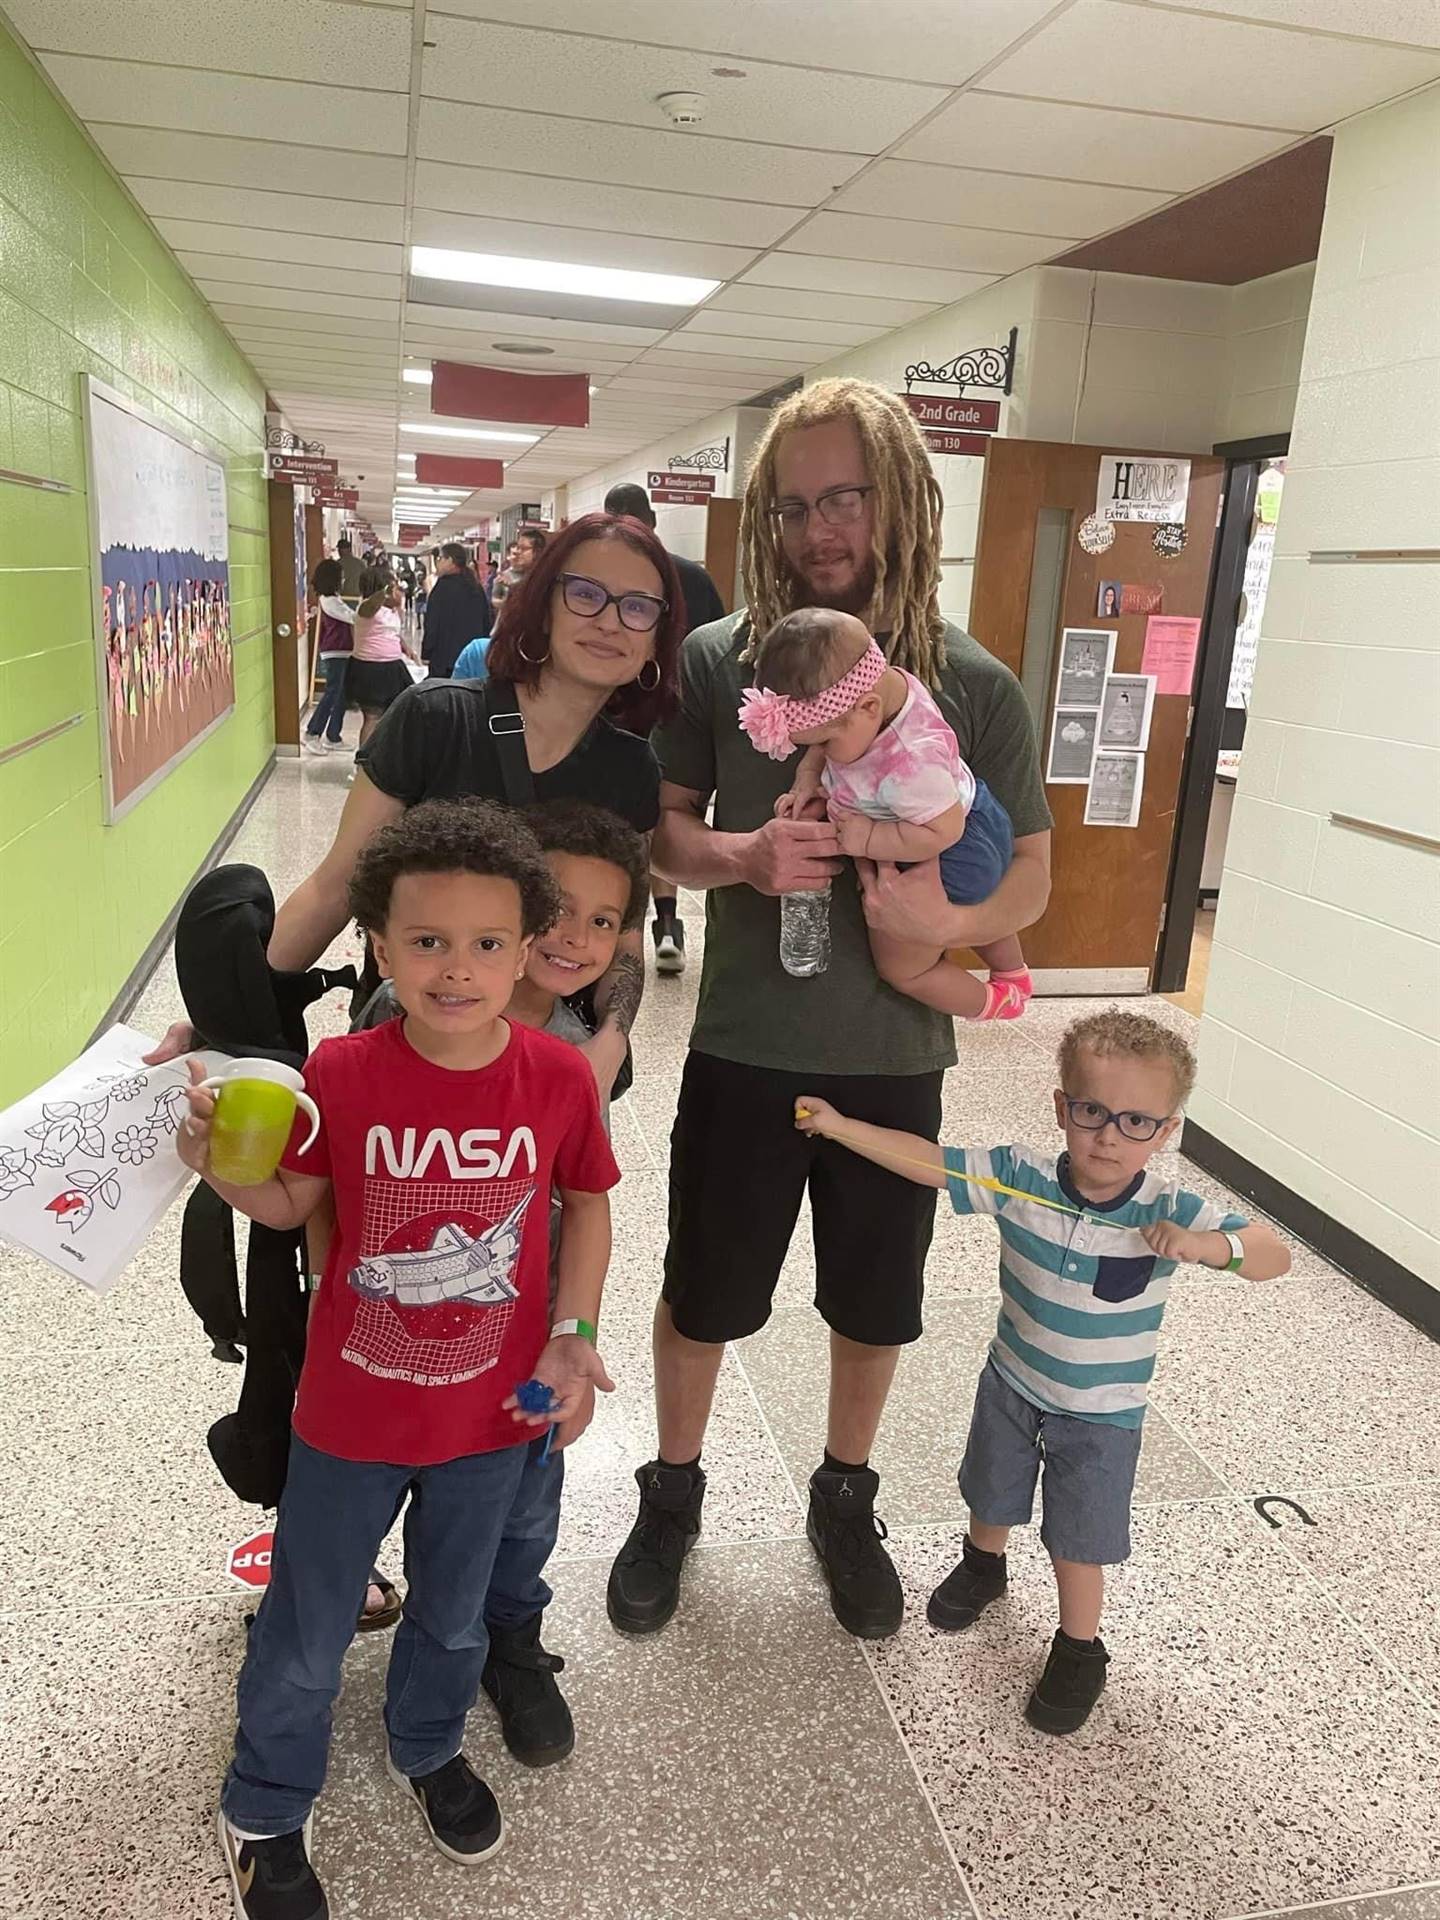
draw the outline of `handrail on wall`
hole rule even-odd
[[[0,764],[10,761],[81,723],[86,716],[84,712],[76,712],[67,718],[20,741],[0,750]]]
[[[1329,816],[1331,824],[1395,843],[1409,845],[1433,853],[1440,853],[1440,839],[1355,816],[1332,811]]]

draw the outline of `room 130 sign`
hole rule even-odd
[[[1100,457],[1095,511],[1102,520],[1161,524],[1185,522],[1190,473],[1190,460],[1161,456],[1105,453]]]

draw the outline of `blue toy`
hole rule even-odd
[[[515,1387],[515,1399],[520,1410],[527,1414],[546,1414],[554,1412],[559,1403],[558,1397],[548,1384],[533,1378]],[[549,1460],[556,1426],[552,1423],[547,1429],[541,1456],[542,1463]]]

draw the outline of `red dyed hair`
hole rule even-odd
[[[674,564],[652,529],[632,518],[595,511],[576,520],[548,541],[525,577],[504,599],[486,662],[489,675],[531,686],[539,680],[548,652],[551,600],[560,574],[568,571],[575,549],[591,540],[616,540],[648,560],[658,573],[667,607],[653,634],[654,657],[661,678],[652,690],[636,682],[618,688],[604,708],[606,716],[624,729],[643,735],[674,711],[677,702],[679,650],[686,628],[685,602]]]

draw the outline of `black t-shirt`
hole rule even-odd
[[[414,685],[392,703],[356,759],[374,786],[409,807],[424,800],[469,797],[505,799],[505,788],[496,743],[488,728],[493,680],[482,683],[436,679]],[[659,819],[659,766],[647,741],[623,731],[600,716],[564,761],[533,776],[537,800],[568,799],[608,807],[640,832],[650,833]]]
[[[686,633],[725,617],[725,608],[713,579],[702,564],[672,553],[670,557],[677,570],[686,606]]]

